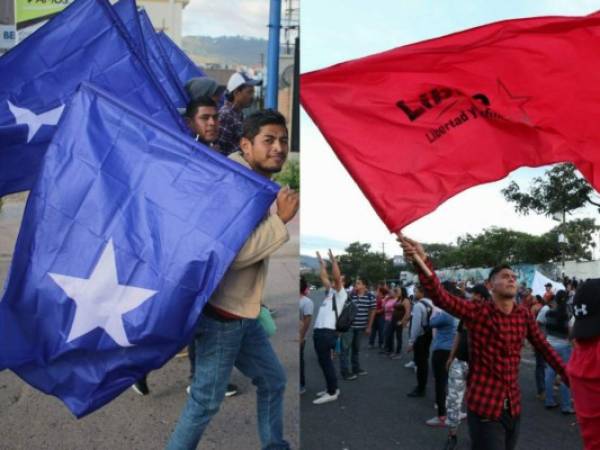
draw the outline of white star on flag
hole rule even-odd
[[[122,315],[138,307],[158,291],[118,284],[116,262],[113,243],[111,238],[105,247],[90,277],[86,279],[52,273],[47,273],[77,305],[74,319],[67,339],[67,343],[80,337],[99,327],[103,329],[119,346],[126,347],[132,346],[127,337],[123,323]]]
[[[30,142],[42,125],[48,125],[53,126],[57,124],[61,116],[64,109],[64,104],[58,107],[42,113],[38,115],[28,109],[15,106],[9,101],[7,101],[9,109],[15,118],[17,124],[24,124],[28,126],[28,135],[27,142]]]

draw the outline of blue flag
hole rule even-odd
[[[189,341],[200,312],[245,241],[264,216],[279,190],[276,184],[169,128],[164,127],[89,84],[83,84],[68,106],[48,150],[37,182],[29,196],[5,292],[0,303],[0,369],[9,368],[24,380],[44,392],[59,397],[77,417],[85,416],[113,399],[149,371],[160,367]]]
[[[135,46],[141,55],[148,61],[148,54],[142,31],[141,24],[138,15],[137,5],[135,0],[118,0],[113,6],[114,10],[123,24],[129,35],[131,41]]]
[[[162,31],[157,33],[158,39],[161,46],[176,72],[181,84],[185,85],[191,78],[207,76],[181,49]]]
[[[149,63],[151,68],[164,88],[172,102],[179,108],[186,108],[188,101],[187,93],[185,93],[184,86],[179,80],[176,73],[171,64],[162,50],[152,23],[145,10],[141,9],[138,13],[143,37],[147,50]],[[134,1],[132,0],[119,0],[122,1]]]
[[[0,196],[32,187],[39,171],[39,167],[66,104],[82,81],[90,81],[108,90],[130,105],[165,124],[182,130],[186,129],[176,110],[152,74],[143,58],[136,49],[122,23],[107,0],[77,0],[33,34],[0,58]]]

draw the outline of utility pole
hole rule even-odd
[[[270,0],[269,36],[267,62],[267,79],[266,108],[278,109],[278,103],[279,60],[280,40],[281,16],[281,0]]]

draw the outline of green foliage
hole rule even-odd
[[[371,284],[375,284],[383,280],[397,278],[400,269],[393,267],[393,259],[387,258],[384,253],[371,251],[371,245],[358,242],[352,242],[345,250],[346,253],[339,257],[340,269],[347,279],[355,279],[358,277],[365,279]]]
[[[586,180],[577,175],[575,166],[571,164],[559,164],[544,172],[544,177],[538,177],[533,180],[529,193],[523,192],[514,180],[508,187],[501,191],[508,202],[514,203],[517,212],[526,215],[532,212],[548,216],[567,214],[588,204],[600,205],[591,200],[594,195],[594,189],[588,184]]]
[[[298,159],[289,159],[286,163],[281,171],[273,177],[273,180],[282,186],[289,185],[293,190],[299,191],[300,185],[300,180],[299,163]]]
[[[442,268],[451,267],[462,267],[466,268],[494,266],[502,262],[513,264],[524,263],[537,264],[560,261],[563,257],[568,260],[591,260],[592,250],[596,245],[594,241],[594,233],[600,229],[595,223],[593,219],[580,219],[559,225],[541,236],[536,236],[521,232],[500,228],[492,227],[475,236],[468,234],[459,238],[456,245],[440,244],[424,244],[425,249],[436,267]],[[568,243],[563,245],[558,242],[558,236],[561,232],[566,236]]]

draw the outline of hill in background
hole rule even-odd
[[[223,36],[219,37],[201,36],[185,36],[182,40],[182,44],[183,50],[195,60],[208,67],[211,65],[232,66],[236,66],[240,65],[253,67],[260,66],[261,62],[261,53],[266,60],[268,40],[241,36]]]

